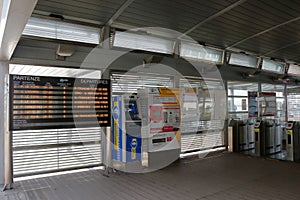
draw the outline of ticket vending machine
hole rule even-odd
[[[147,88],[149,89],[138,90],[138,98],[141,110],[142,127],[143,147],[142,145],[143,151],[147,151],[147,159],[148,163],[145,165],[150,169],[158,169],[166,166],[170,164],[179,158],[181,150],[181,132],[180,128],[181,124],[180,101],[180,89],[174,88]]]
[[[300,161],[300,146],[299,127],[299,122],[291,121],[289,121],[286,126],[286,132],[287,138],[286,143],[287,155],[286,159],[292,161]]]
[[[139,116],[139,110],[137,104],[137,96],[133,94],[131,95],[125,95],[113,96],[112,101],[112,151],[112,167],[118,170],[130,172],[134,172],[141,171],[142,167],[141,161],[142,155],[141,149],[142,145],[141,130],[141,120]]]

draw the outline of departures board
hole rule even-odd
[[[106,127],[111,125],[111,85],[110,80],[102,79],[71,78],[67,77],[50,77],[38,76],[16,75],[11,74],[10,77],[10,89],[9,93],[10,103],[10,130],[25,130],[48,129],[74,128],[95,127]]]

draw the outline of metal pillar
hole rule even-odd
[[[4,185],[3,190],[12,188],[13,181],[12,158],[12,137],[11,132],[8,131],[9,119],[9,109],[8,94],[9,90],[8,80],[9,66],[8,62],[0,62],[0,98],[0,102],[5,102],[1,104],[0,105],[0,160],[0,185]]]

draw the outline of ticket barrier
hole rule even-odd
[[[255,145],[254,128],[255,120],[253,119],[248,119],[247,124],[247,129],[248,145],[248,153],[251,154],[255,154]]]
[[[256,121],[254,125],[255,145],[255,151],[254,155],[259,156],[263,156],[270,155],[278,153],[282,151],[282,139],[281,135],[282,131],[281,125],[278,120],[270,119],[261,120],[261,119]]]
[[[230,125],[232,127],[233,131],[233,138],[232,136],[233,143],[232,141],[233,147],[233,151],[236,152],[240,152],[248,154],[253,154],[254,152],[254,124],[253,120],[231,120]]]
[[[275,153],[283,152],[282,151],[282,137],[283,129],[279,120],[275,120]]]
[[[261,120],[256,120],[256,121],[254,125],[254,129],[255,145],[255,150],[254,155],[259,156],[265,155],[264,148],[265,150],[264,145],[264,136],[263,121]]]
[[[264,135],[265,141],[261,141],[265,143],[264,145],[265,147],[264,154],[262,155],[269,155],[274,154],[276,149],[275,142],[275,132],[276,128],[275,125],[275,121],[272,119],[266,119],[265,121],[264,119],[265,137]]]
[[[299,122],[291,121],[289,121],[286,126],[286,134],[287,138],[286,143],[287,155],[286,160],[294,161],[299,162],[300,160],[300,138],[299,129],[300,127]]]

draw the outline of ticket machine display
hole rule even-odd
[[[150,168],[160,168],[166,166],[172,162],[179,158],[181,142],[181,134],[180,127],[181,123],[180,106],[180,89],[158,88],[147,88],[149,89],[138,90],[138,98],[140,105],[141,109],[142,127],[143,147],[146,151],[148,155],[148,161],[147,166]]]

